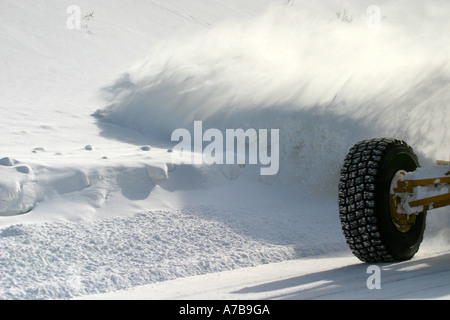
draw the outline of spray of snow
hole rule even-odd
[[[341,161],[350,146],[358,140],[371,137],[388,136],[406,139],[424,159],[447,158],[450,133],[447,129],[450,120],[448,104],[450,100],[450,41],[448,33],[450,22],[444,18],[450,11],[450,5],[440,2],[423,3],[399,1],[383,4],[377,27],[371,29],[369,23],[373,17],[367,12],[368,4],[348,5],[346,11],[335,11],[332,5],[325,9],[323,3],[312,6],[304,2],[297,2],[292,6],[273,7],[263,15],[245,22],[226,23],[181,42],[170,43],[153,50],[148,58],[134,66],[105,91],[111,94],[108,106],[96,112],[106,120],[168,139],[175,128],[192,129],[193,120],[203,120],[205,127],[222,128],[280,128],[280,180],[289,183],[304,183],[316,192],[334,194]]]

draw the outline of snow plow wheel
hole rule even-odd
[[[399,219],[397,209],[390,207],[390,193],[391,183],[400,171],[413,172],[419,165],[418,160],[411,147],[401,140],[382,138],[361,141],[353,146],[347,155],[342,168],[339,185],[339,212],[343,233],[354,255],[364,262],[371,263],[393,261],[399,261],[411,259],[418,250],[423,238],[426,218],[426,212],[421,213],[413,219]],[[409,221],[407,225],[402,225],[401,221]]]

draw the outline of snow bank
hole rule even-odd
[[[450,20],[450,4],[439,1],[410,1],[382,2],[379,16],[368,10],[370,3],[335,5],[323,2],[311,4],[306,1],[298,1],[289,6],[275,6],[259,17],[240,22],[226,23],[183,40],[170,42],[151,50],[149,57],[135,65],[103,91],[109,94],[106,107],[96,112],[103,120],[133,128],[168,140],[175,128],[192,129],[194,120],[203,120],[204,128],[267,128],[280,130],[280,180],[286,183],[305,183],[314,191],[335,194],[336,182],[342,160],[349,147],[360,139],[389,136],[404,139],[424,158],[448,158],[450,82]]]
[[[0,158],[0,216],[9,216],[28,212],[33,209],[37,201],[41,199],[42,195],[38,186],[35,180],[35,175],[33,169],[27,165],[20,164],[18,161],[8,157]]]

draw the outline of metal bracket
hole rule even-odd
[[[418,168],[416,171],[409,173],[402,171],[397,172],[391,184],[391,196],[398,214],[416,215],[422,212],[450,205],[450,171],[445,166],[441,166],[441,164],[448,164],[448,162],[440,162],[440,165],[426,169]]]

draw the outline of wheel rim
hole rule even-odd
[[[400,170],[395,173],[391,182],[390,188],[389,203],[391,219],[393,224],[398,231],[402,233],[407,233],[415,223],[416,218],[416,214],[407,215],[409,214],[403,214],[398,212],[398,207],[401,203],[402,199],[397,195],[395,194],[394,190],[397,186],[397,182],[401,180],[407,172],[403,170]]]

